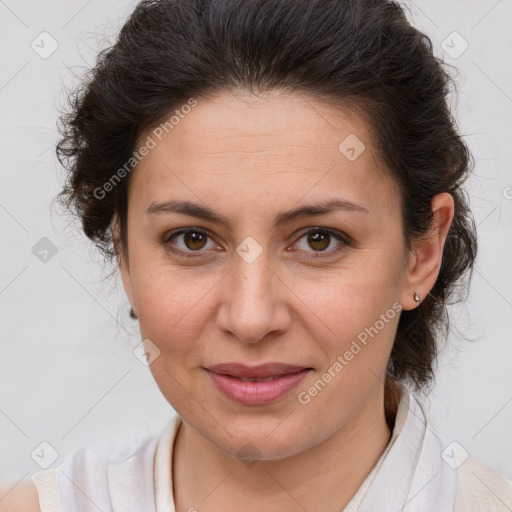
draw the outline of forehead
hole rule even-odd
[[[217,201],[229,199],[229,203],[247,207],[251,197],[262,205],[284,200],[296,202],[307,194],[309,200],[324,199],[329,192],[340,192],[346,199],[363,203],[371,210],[379,206],[392,206],[398,200],[396,187],[376,157],[369,130],[362,118],[353,113],[303,95],[284,93],[276,93],[258,97],[245,93],[236,94],[225,92],[206,99],[197,99],[196,105],[174,116],[172,126],[163,124],[144,133],[141,138],[142,145],[152,138],[152,148],[136,167],[130,188],[130,202],[141,208],[147,208],[151,203],[185,195],[195,199],[206,197]]]

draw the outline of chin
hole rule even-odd
[[[263,437],[258,439],[248,436],[237,436],[223,442],[215,443],[217,448],[231,456],[239,459],[249,467],[258,461],[267,460],[265,461],[281,460],[303,451],[297,439],[291,438],[288,436],[281,437],[281,436],[271,439]]]
[[[226,421],[227,427],[215,432],[222,433],[222,437],[212,438],[211,430],[207,438],[222,451],[236,458],[254,460],[274,460],[283,459],[294,455],[308,448],[313,442],[311,436],[301,439],[310,429],[304,429],[304,423],[300,423],[303,427],[299,427],[297,423],[287,425],[283,419],[287,416],[277,419],[263,418],[255,413],[254,417],[246,416],[242,418],[238,418],[234,422]]]

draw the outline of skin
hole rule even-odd
[[[38,492],[32,480],[25,480],[17,483],[13,482],[9,485],[4,485],[0,486],[0,512],[37,512],[41,511]]]
[[[432,289],[439,271],[445,239],[453,217],[453,198],[444,192],[433,199],[434,228],[407,253],[404,248],[398,189],[376,157],[366,124],[359,116],[302,95],[276,92],[259,97],[227,91],[199,102],[144,158],[134,169],[128,197],[127,247],[116,245],[124,289],[138,316],[142,336],[161,352],[149,367],[163,395],[183,419],[175,444],[173,461],[174,495],[176,511],[262,511],[338,511],[347,505],[384,450],[391,436],[384,413],[384,377],[399,318],[397,313],[343,369],[307,404],[299,403],[298,394],[309,389],[350,346],[354,339],[398,303],[406,310],[417,307],[412,294],[417,290],[422,298]],[[202,367],[233,361],[251,365],[273,361],[314,368],[294,391],[274,403],[257,407],[238,404],[221,395]],[[274,218],[279,212],[307,204],[323,203],[337,196],[361,205],[367,212],[341,210],[323,215],[306,217],[275,227]],[[172,212],[147,213],[153,203],[183,199],[206,206],[230,220],[231,226]],[[327,227],[351,238],[347,244],[332,236],[323,242],[308,243],[307,228]],[[350,134],[355,134],[367,148],[352,162],[337,147]],[[250,264],[235,251],[249,235],[260,245],[262,253]],[[204,228],[210,236],[197,241],[180,234],[170,240],[165,235],[184,227]],[[249,443],[258,450],[257,463],[249,465],[236,454]]]

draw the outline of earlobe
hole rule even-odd
[[[433,287],[438,277],[441,266],[444,246],[454,216],[454,204],[453,197],[448,193],[441,193],[434,197],[431,204],[433,216],[431,229],[425,236],[415,242],[405,280],[402,299],[403,310],[412,310],[421,303],[421,297],[425,297]]]

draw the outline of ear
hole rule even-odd
[[[414,309],[419,303],[414,300],[414,292],[419,292],[421,302],[433,287],[438,277],[441,266],[444,246],[454,215],[454,201],[452,196],[445,192],[435,196],[431,203],[433,214],[432,227],[426,235],[414,243],[410,256],[405,277],[401,303],[404,310]]]
[[[133,307],[134,302],[128,257],[127,250],[125,251],[120,239],[120,221],[117,213],[115,213],[112,222],[112,233],[114,248],[123,285],[125,292],[130,303]]]

